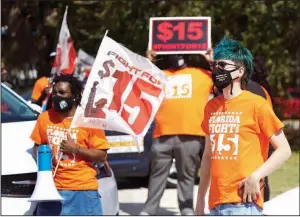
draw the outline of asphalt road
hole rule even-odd
[[[138,215],[141,211],[147,198],[147,192],[148,192],[146,184],[134,183],[139,181],[130,180],[126,180],[125,183],[118,181],[119,195],[120,215]],[[166,189],[161,200],[160,207],[159,211],[157,215],[180,215],[180,212],[178,208],[177,195],[177,189]],[[197,195],[198,187],[196,184],[194,187],[194,204],[195,206]]]

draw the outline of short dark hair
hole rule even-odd
[[[81,100],[82,96],[83,88],[83,84],[78,78],[71,75],[60,74],[55,76],[52,82],[53,86],[57,83],[60,82],[67,82],[70,84],[71,88],[71,92],[74,97],[75,97],[75,101],[77,105],[80,105]]]

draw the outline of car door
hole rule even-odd
[[[1,145],[2,143],[1,156],[2,162],[1,167],[2,171],[1,178],[1,195],[2,215],[32,215],[35,208],[36,204],[28,202],[28,199],[31,195],[34,189],[34,184],[36,180],[36,176],[37,166],[31,154],[33,143],[29,137],[35,125],[38,114],[20,97],[9,88],[1,83]]]

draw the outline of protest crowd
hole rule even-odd
[[[40,107],[40,113],[30,137],[33,143],[33,155],[38,160],[41,148],[46,144],[51,148],[53,181],[62,200],[38,201],[36,215],[103,215],[101,197],[98,191],[99,186],[96,175],[100,172],[94,163],[107,163],[110,146],[105,134],[105,130],[117,131],[131,135],[138,150],[150,126],[154,123],[148,193],[139,215],[157,215],[162,197],[166,188],[168,175],[174,159],[177,173],[177,195],[178,205],[181,215],[205,215],[206,194],[208,196],[209,215],[263,215],[264,201],[270,200],[270,188],[267,178],[291,157],[291,149],[284,132],[284,124],[274,113],[270,89],[265,78],[267,73],[264,57],[254,56],[250,50],[238,40],[225,36],[213,46],[210,40],[210,29],[214,32],[214,27],[210,25],[210,17],[196,17],[192,21],[176,18],[169,20],[170,25],[192,25],[196,31],[181,45],[179,40],[169,44],[159,40],[159,25],[168,21],[161,18],[151,18],[151,31],[148,49],[143,57],[110,38],[108,30],[104,36],[95,59],[80,61],[79,55],[89,55],[81,51],[77,53],[67,24],[68,7],[66,8],[60,30],[56,50],[50,53],[48,60],[53,69],[35,80],[30,101]],[[196,203],[194,208],[194,184],[200,170],[200,179]],[[204,32],[197,32],[202,25],[206,25]],[[3,65],[1,73],[5,74]]]

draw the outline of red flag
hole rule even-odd
[[[60,31],[59,38],[56,51],[56,55],[55,59],[53,63],[52,73],[58,74],[63,73],[68,75],[73,74],[75,68],[76,62],[76,53],[67,24],[67,14],[68,8],[67,6],[64,15],[63,20]]]
[[[64,15],[63,20],[60,31],[59,38],[56,50],[56,54],[55,59],[52,66],[51,73],[52,76],[58,75],[62,73],[64,74],[71,75],[73,74],[76,64],[76,53],[67,24],[67,15],[68,7],[67,5]],[[49,93],[46,98],[43,102],[42,107],[42,111],[46,110],[48,100],[52,93],[52,86],[51,84]]]

